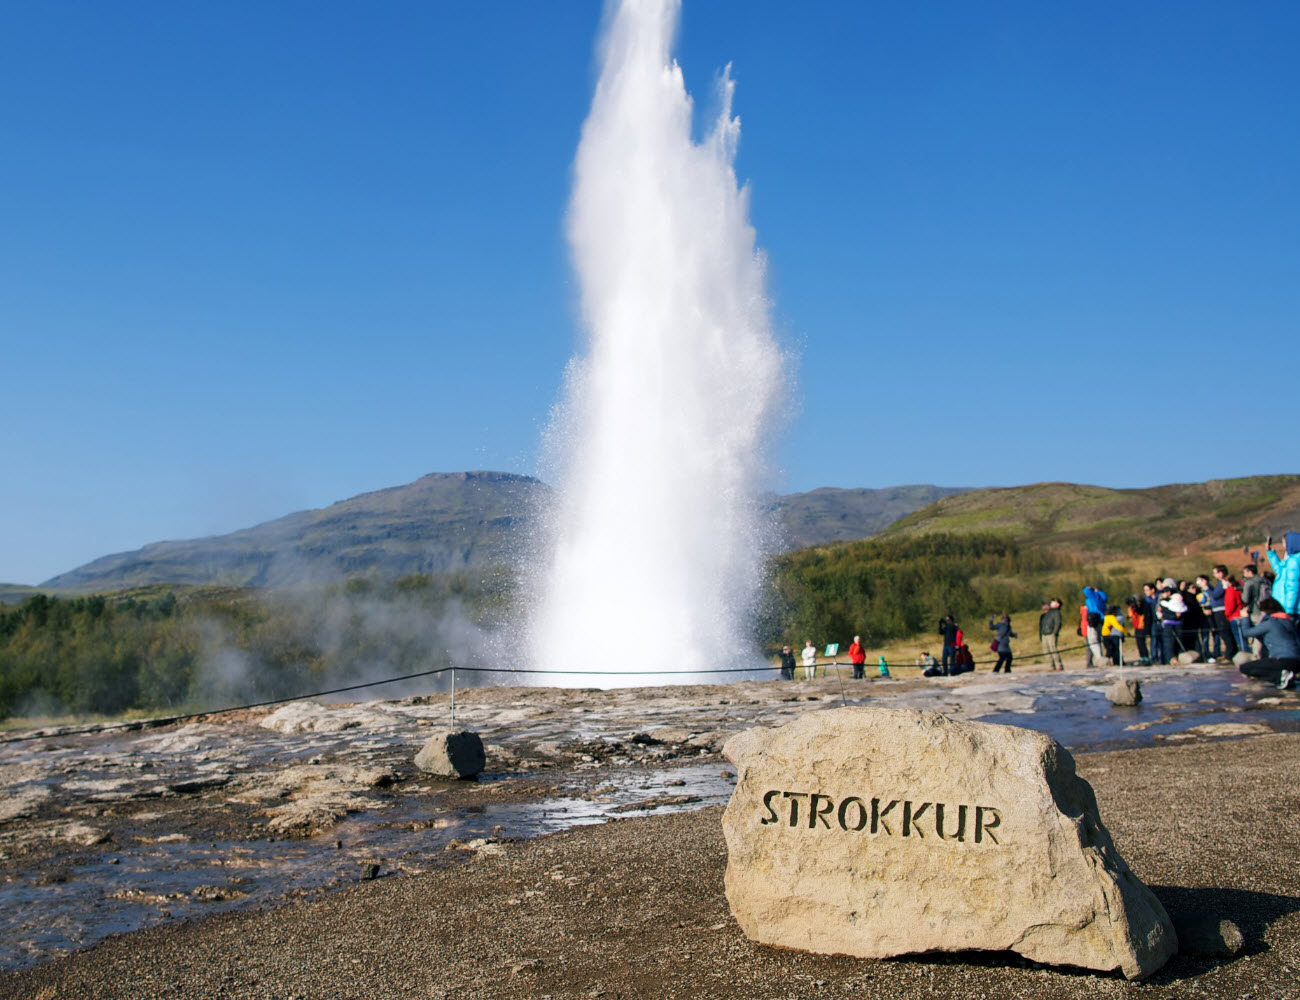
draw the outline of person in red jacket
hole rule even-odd
[[[1250,647],[1243,633],[1244,628],[1251,624],[1249,614],[1243,600],[1241,585],[1235,576],[1229,575],[1224,582],[1224,615],[1231,630],[1238,649],[1249,651]]]
[[[1092,650],[1091,645],[1087,642],[1088,634],[1088,616],[1089,610],[1086,603],[1080,606],[1080,623],[1078,634],[1084,639],[1085,659],[1085,668],[1090,668],[1094,666]]]
[[[860,642],[860,636],[855,635],[853,641],[848,650],[852,666],[852,677],[855,679],[864,679],[864,668],[866,657],[866,653]]]

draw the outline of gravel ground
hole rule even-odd
[[[520,843],[424,875],[382,877],[315,899],[126,935],[56,961],[0,977],[0,996],[46,998],[446,998],[689,997],[693,998],[878,997],[1149,997],[1300,998],[1300,798],[1294,781],[1300,735],[1276,734],[1078,756],[1079,770],[1097,790],[1101,813],[1124,857],[1174,915],[1208,913],[1236,920],[1246,938],[1246,950],[1232,959],[1178,957],[1145,983],[1035,965],[1011,954],[964,954],[881,961],[815,956],[754,946],[731,921],[723,891],[725,855],[718,808],[651,818],[621,820]]]

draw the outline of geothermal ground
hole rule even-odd
[[[0,996],[382,997],[931,995],[1300,997],[1300,800],[1293,774],[1300,752],[1300,696],[1238,681],[1229,668],[1193,666],[1128,670],[1143,681],[1146,701],[1136,709],[1113,709],[1101,693],[1114,671],[1031,672],[937,680],[801,680],[613,690],[483,688],[460,691],[455,720],[483,734],[488,770],[477,782],[443,782],[419,772],[411,762],[429,728],[451,723],[448,695],[351,705],[296,703],[269,714],[223,715],[181,726],[76,736],[52,730],[35,740],[0,745],[0,964]],[[731,791],[730,765],[719,751],[729,734],[845,703],[935,709],[960,717],[1042,728],[1073,749],[1121,853],[1173,913],[1209,912],[1236,920],[1248,947],[1234,958],[1179,958],[1147,984],[1037,967],[1014,956],[987,955],[872,962],[781,953],[747,943],[726,911],[719,809]]]

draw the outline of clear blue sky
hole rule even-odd
[[[574,287],[561,231],[571,162],[593,81],[598,2],[37,3],[7,4],[0,29],[0,580],[34,583],[100,555],[161,539],[217,533],[435,472],[480,468],[535,472],[539,437],[575,344]],[[1300,469],[1294,372],[1300,296],[1300,5],[1288,2],[826,3],[687,0],[678,55],[701,107],[720,66],[733,62],[742,132],[739,172],[752,183],[754,223],[770,261],[776,318],[799,363],[790,371],[790,425],[777,450],[781,491],[921,482],[976,486],[1059,479],[1131,486]],[[1261,431],[1268,407],[1278,416],[1276,441]]]

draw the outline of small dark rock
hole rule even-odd
[[[364,881],[367,880],[372,880],[378,877],[380,870],[380,865],[372,862],[364,864],[361,869],[360,879]]]
[[[232,776],[228,774],[222,774],[194,778],[170,783],[166,786],[169,791],[178,794],[191,794],[213,789],[222,788],[230,782]]]
[[[1230,957],[1240,952],[1244,946],[1244,938],[1240,930],[1233,921],[1208,914],[1179,914],[1172,917],[1179,944],[1179,954],[1208,957]]]
[[[646,733],[645,732],[634,734],[631,738],[631,742],[637,744],[645,746],[660,745],[664,742]]]

